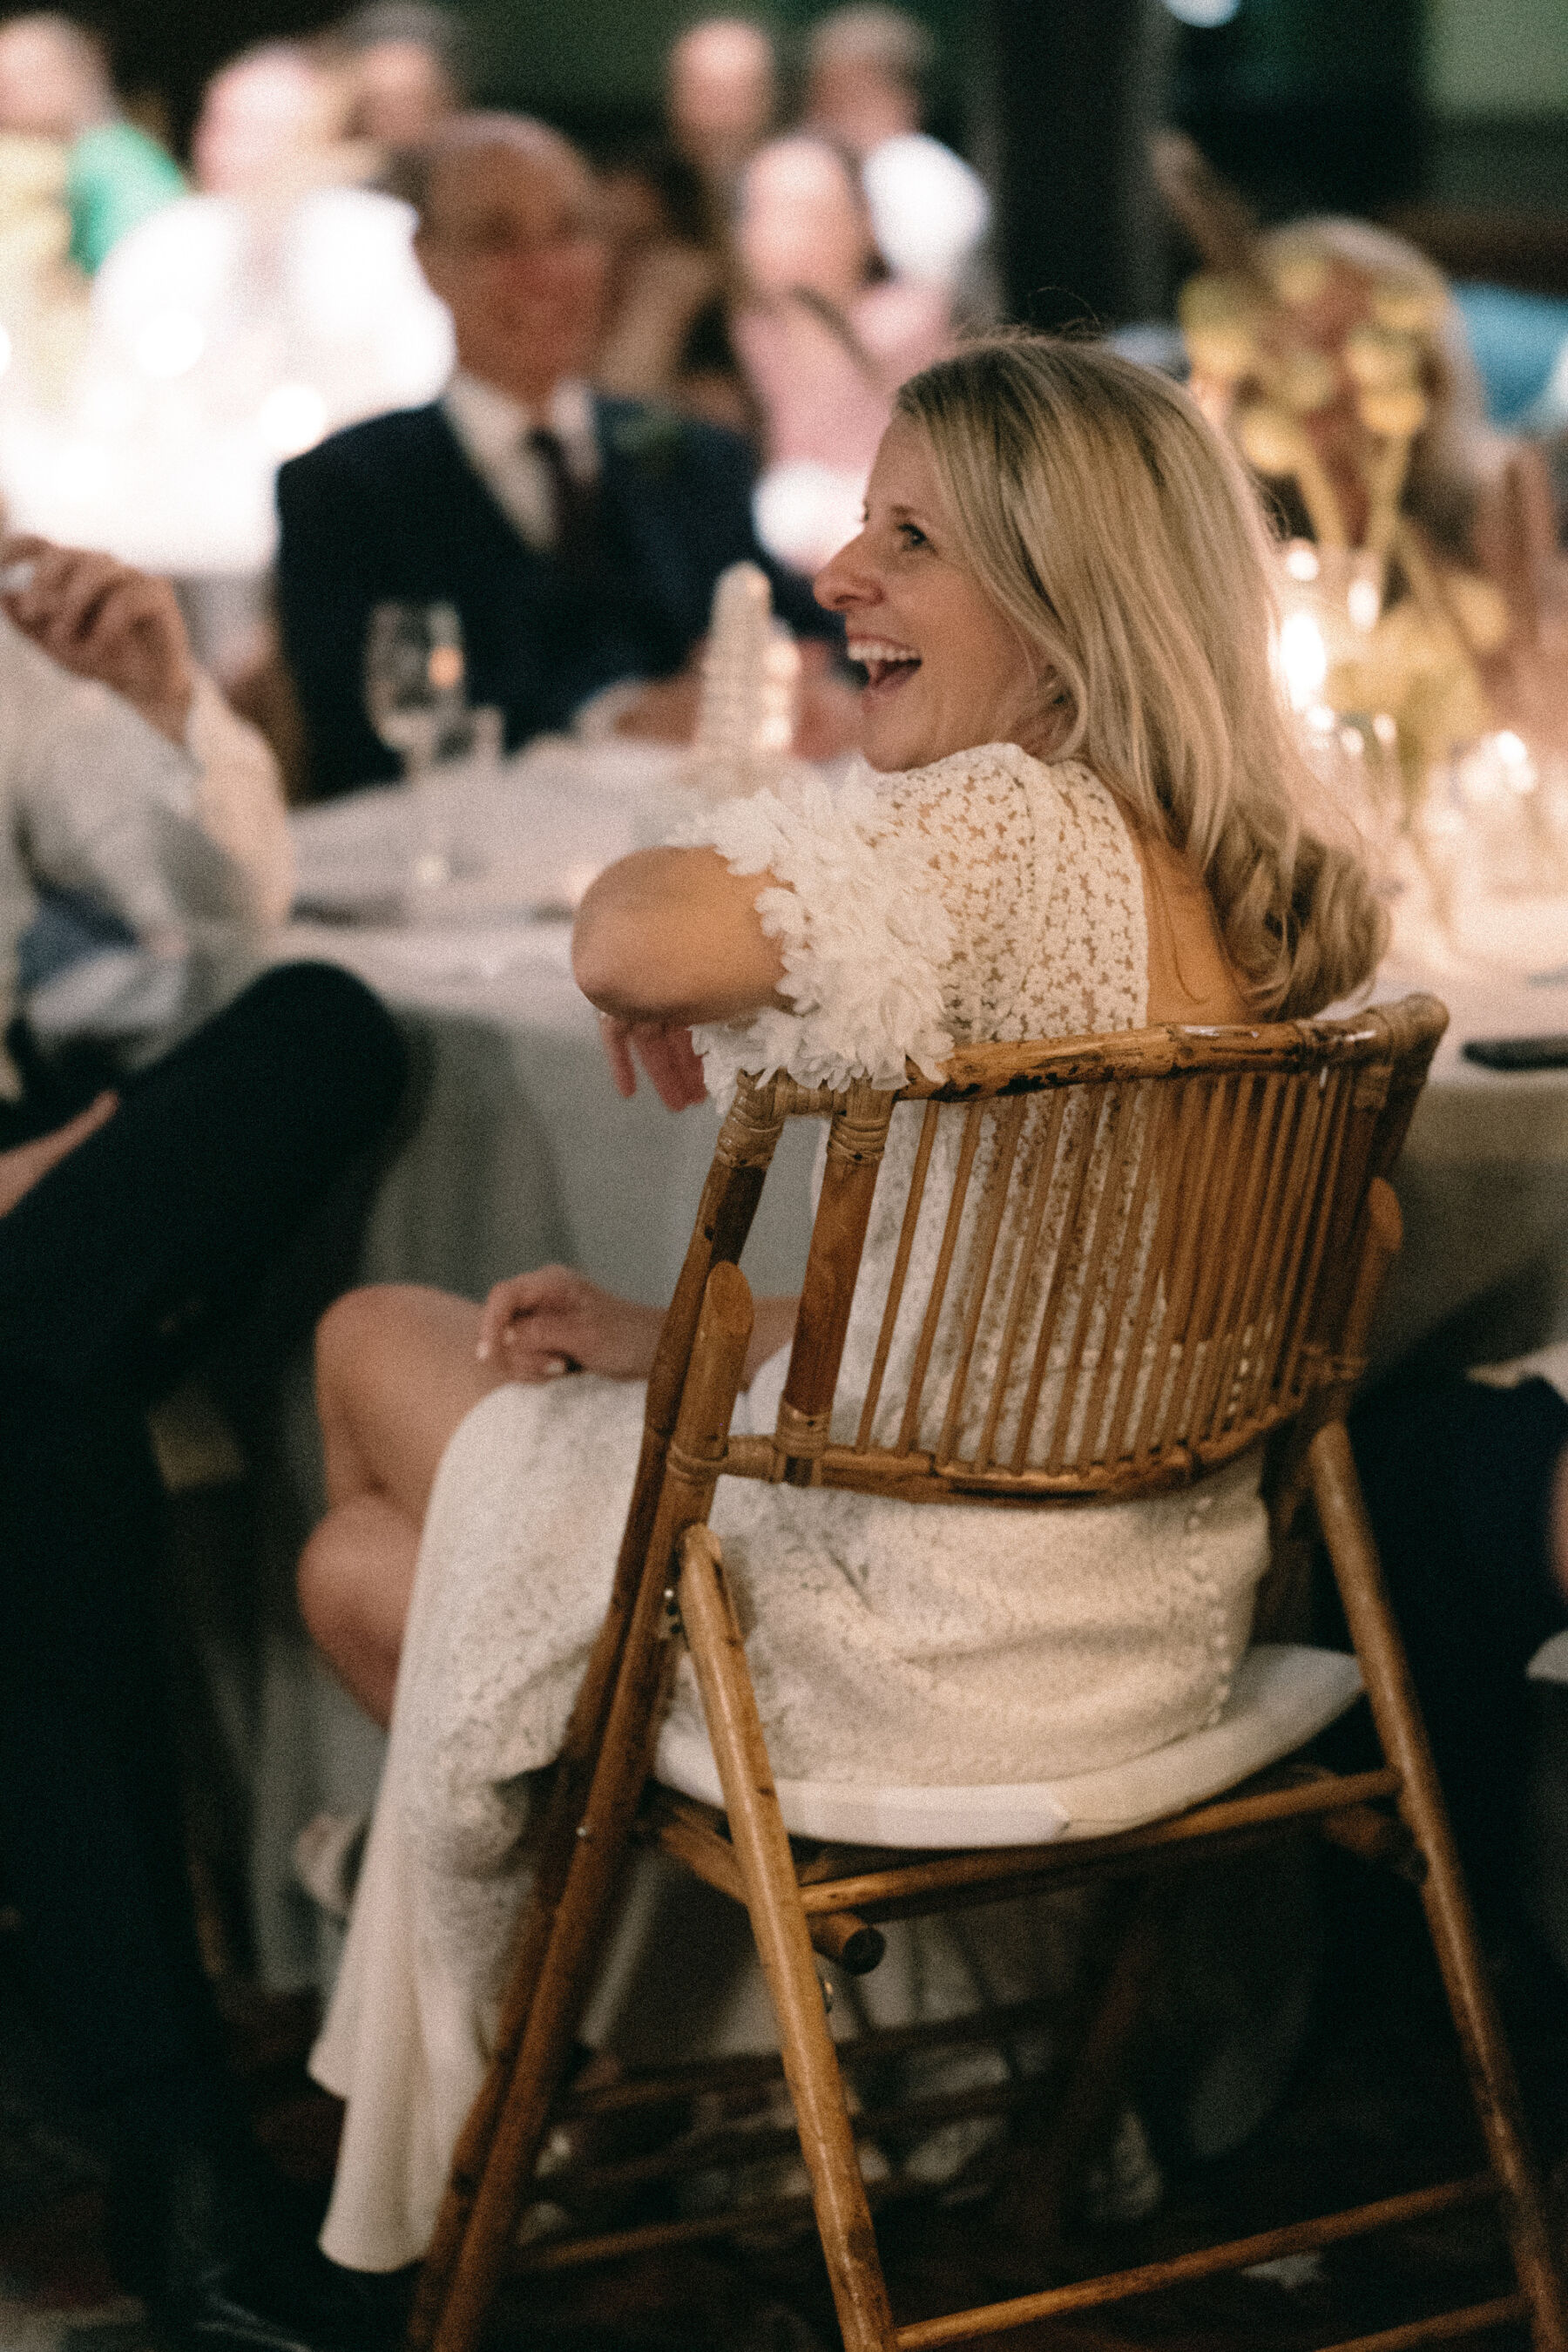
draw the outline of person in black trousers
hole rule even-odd
[[[0,1886],[19,1916],[21,1960],[47,2032],[78,2098],[102,2125],[121,2267],[175,2343],[220,2352],[321,2352],[362,2339],[362,2324],[300,2225],[297,2246],[224,2067],[218,2023],[196,1947],[159,1630],[162,1496],[145,1431],[145,1406],[255,1290],[260,1273],[386,1132],[405,1087],[405,1049],[391,1019],[361,983],[336,968],[304,963],[272,971],[162,1061],[81,1110],[68,1082],[38,1068],[22,1104],[0,1106]]]

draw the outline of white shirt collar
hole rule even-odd
[[[591,476],[597,468],[597,451],[592,396],[588,385],[580,379],[564,378],[554,386],[542,415],[487,382],[459,368],[447,383],[441,404],[462,441],[484,471],[514,457],[530,432],[544,425],[561,438],[574,474]]]

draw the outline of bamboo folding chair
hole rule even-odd
[[[1507,2056],[1429,1754],[1361,1497],[1344,1420],[1381,1280],[1399,1241],[1398,1210],[1387,1179],[1447,1016],[1436,1001],[1415,997],[1348,1021],[1143,1033],[956,1054],[942,1082],[828,1096],[782,1080],[742,1088],[724,1125],[648,1390],[644,1439],[611,1600],[560,1757],[489,2076],[462,2136],[410,2321],[413,2347],[472,2352],[502,2272],[720,2233],[710,2217],[519,2249],[517,2230],[546,2133],[560,2117],[595,2112],[595,2095],[560,2092],[633,1829],[746,1907],[771,1996],[818,2231],[847,2352],[922,2352],[1496,2199],[1512,2252],[1518,2292],[1359,2339],[1353,2352],[1393,2352],[1528,2319],[1540,2352],[1568,2352],[1568,2321]],[[892,2319],[816,1962],[819,1951],[858,1967],[876,1959],[879,1922],[1110,1874],[1148,1885],[1171,1864],[1310,1829],[1415,1878],[1468,2069],[1488,2161],[1485,2173],[1155,2263],[900,2327]],[[1130,1496],[1190,1484],[1266,1438],[1276,1547],[1316,1507],[1385,1759],[1382,1769],[1341,1777],[1301,1759],[1121,1833],[936,1853],[791,1847],[708,1514],[720,1475],[1049,1512],[1066,1497]],[[773,1437],[729,1434],[752,1318],[738,1260],[784,1118],[828,1113],[832,1123],[788,1373]],[[834,1433],[832,1409],[863,1243],[894,1102],[922,1120],[871,1386],[878,1388],[900,1306],[921,1318],[896,1441],[873,1393],[852,1442]],[[1114,2050],[1147,1975],[1148,1939],[1129,1936],[1057,2117],[1056,2170],[1086,2151]],[[692,1654],[724,1804],[721,1812],[657,1788],[650,1765],[678,1637]],[[960,1138],[930,1296],[901,1300],[935,1136],[955,1121]],[[994,1392],[964,1402],[984,1315]],[[921,1391],[942,1336],[947,1391],[927,1405]]]

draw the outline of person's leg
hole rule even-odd
[[[502,1374],[475,1360],[480,1310],[467,1301],[426,1287],[386,1286],[350,1293],[326,1313],[316,1337],[317,1400],[323,1437],[329,1509],[300,1557],[298,1594],[307,1628],[345,1686],[378,1724],[388,1722],[422,1527],[436,1472],[451,1435],[471,1407],[502,1381]]]
[[[388,1126],[403,1087],[405,1054],[392,1022],[356,981],[322,966],[271,973],[163,1062],[126,1085],[120,1110],[0,1220],[0,1856],[57,2045],[83,2095],[101,2109],[121,2158],[119,2189],[134,2210],[137,2268],[131,2273],[184,2341],[298,2348],[339,2342],[313,2285],[291,2270],[288,2296],[306,2319],[275,2326],[254,2294],[236,2312],[235,2266],[267,2205],[266,2179],[232,2116],[216,2022],[195,1943],[153,1589],[163,1517],[140,1412],[145,1396],[243,1296],[269,1257]],[[262,2253],[268,2277],[280,2282],[287,2232]]]
[[[395,1024],[369,991],[337,967],[300,964],[272,971],[163,1060],[123,1084],[120,1110],[0,1221],[0,1366],[73,1384],[112,1377],[151,1387],[239,1302],[261,1268],[352,1164],[386,1130],[405,1086],[405,1055]]]
[[[123,1396],[76,1393],[33,1381],[0,1391],[0,1872],[19,1915],[22,1954],[53,2046],[62,2054],[75,2093],[118,2139],[142,2135],[147,2153],[203,2126],[224,2097],[217,2026],[197,1951],[185,1874],[178,1785],[163,1706],[158,1595],[163,1502],[140,1411]]]

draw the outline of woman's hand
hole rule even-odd
[[[701,1062],[693,1048],[689,1027],[658,1021],[630,1021],[607,1013],[600,1013],[601,1035],[616,1087],[623,1098],[632,1098],[637,1089],[636,1062],[638,1057],[665,1106],[677,1113],[705,1099],[706,1088]]]
[[[476,1355],[480,1362],[499,1361],[507,1378],[523,1383],[543,1382],[574,1370],[619,1380],[645,1379],[650,1371],[663,1320],[661,1310],[634,1304],[599,1288],[574,1270],[554,1265],[505,1281],[492,1288],[483,1307]]]
[[[29,584],[3,598],[5,609],[17,627],[68,672],[100,681],[125,697],[151,724],[177,744],[184,744],[195,682],[187,632],[170,583],[133,569],[105,554],[62,548],[37,537],[17,537],[0,545],[0,562],[32,564]]]

